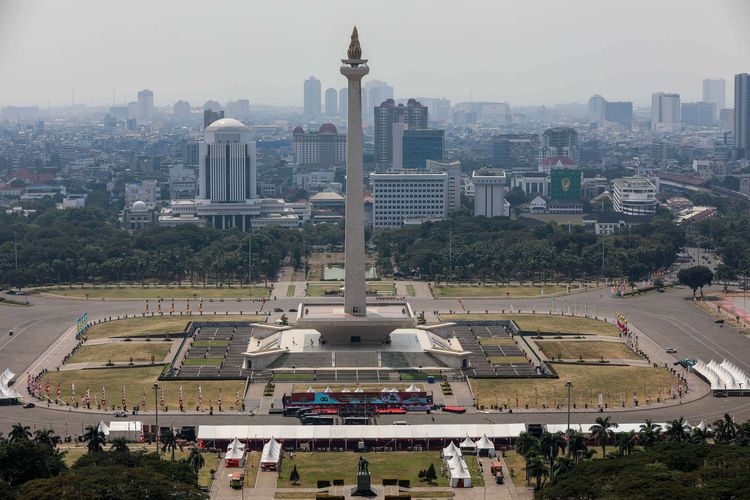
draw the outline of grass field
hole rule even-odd
[[[90,327],[87,333],[89,339],[114,337],[143,336],[151,334],[176,333],[184,331],[190,321],[211,322],[241,321],[252,322],[261,322],[266,320],[265,316],[253,315],[220,315],[171,316],[151,317],[145,317],[123,320],[118,320],[97,324]]]
[[[287,289],[286,297],[294,297],[296,292],[296,285],[289,285]]]
[[[269,297],[271,289],[260,286],[246,287],[205,287],[192,287],[188,286],[178,287],[161,287],[151,286],[143,288],[139,286],[122,286],[124,287],[68,288],[63,287],[48,289],[45,293],[69,297],[83,298],[87,296],[92,299],[106,298],[121,299],[125,298],[134,299],[150,299],[161,298],[168,299],[173,298],[177,299],[192,298],[258,298]]]
[[[569,333],[592,334],[610,336],[616,336],[620,330],[613,324],[586,318],[553,315],[545,314],[504,314],[496,313],[478,314],[441,314],[439,318],[443,321],[468,320],[478,321],[485,320],[512,320],[524,331],[534,332],[538,330],[542,332],[552,332]]]
[[[390,383],[384,382],[380,384],[340,384],[294,384],[292,388],[292,392],[306,392],[310,386],[317,391],[323,391],[326,387],[330,386],[333,392],[341,392],[342,389],[347,388],[352,391],[356,388],[360,388],[364,391],[374,392],[378,392],[385,388],[395,388],[403,390],[407,389],[412,384],[396,383]],[[414,385],[421,390],[424,390],[424,385],[420,383],[415,383]]]
[[[537,286],[525,286],[516,285],[506,286],[484,285],[440,285],[432,287],[433,293],[436,297],[534,297],[542,295],[549,295],[564,292],[568,289],[564,286],[555,285]]]
[[[514,340],[511,338],[479,338],[479,344],[487,346],[511,346],[515,344]]]
[[[49,379],[52,399],[56,398],[56,386],[60,382],[63,401],[70,401],[71,391],[71,384],[75,382],[77,399],[83,396],[89,387],[91,391],[92,408],[101,401],[102,387],[105,388],[108,408],[121,406],[121,392],[124,386],[126,394],[126,403],[128,408],[141,405],[144,389],[146,396],[146,409],[152,411],[154,406],[154,391],[153,386],[162,370],[162,366],[147,367],[77,370],[46,373],[40,383],[43,389]],[[165,404],[172,411],[179,410],[179,387],[183,386],[184,407],[193,410],[197,407],[197,396],[198,386],[202,386],[203,409],[208,410],[209,400],[213,402],[214,410],[218,411],[216,403],[220,388],[222,388],[223,410],[234,409],[237,389],[243,398],[244,381],[234,380],[226,381],[158,381],[159,386],[163,388]]]
[[[609,366],[588,366],[553,364],[559,375],[559,379],[469,379],[480,406],[488,407],[497,404],[501,406],[506,404],[511,408],[517,407],[515,398],[518,398],[518,407],[524,407],[527,403],[530,408],[541,408],[544,403],[547,407],[566,404],[567,392],[566,381],[572,381],[571,403],[580,406],[597,404],[599,393],[603,394],[604,402],[611,406],[621,407],[621,395],[625,395],[625,406],[632,406],[632,393],[636,393],[640,404],[644,404],[648,395],[655,401],[658,388],[677,386],[679,381],[664,368]]]
[[[307,488],[314,488],[318,480],[326,480],[343,479],[346,484],[356,483],[356,477],[359,454],[351,452],[316,452],[304,453],[295,453],[293,459],[285,458],[282,462],[282,466],[277,484],[278,488],[294,487],[289,480],[291,469],[296,465],[300,476],[300,487]],[[432,486],[419,480],[418,475],[419,470],[427,470],[432,463],[438,473],[438,478],[434,486],[447,486],[448,482],[446,478],[440,475],[441,459],[439,452],[427,451],[429,452],[375,452],[366,454],[373,485],[381,484],[383,478],[390,479],[409,479],[412,486]],[[477,469],[475,465],[472,477]]]
[[[192,346],[197,347],[226,347],[231,343],[227,340],[197,340],[193,342]]]
[[[151,341],[153,342],[119,342],[115,344],[90,345],[83,345],[69,361],[71,363],[94,362],[100,362],[104,363],[110,360],[113,362],[128,362],[131,358],[135,362],[140,362],[151,361],[153,355],[155,363],[162,363],[169,350],[173,342]]]
[[[341,287],[343,283],[335,282],[329,283],[308,283],[306,294],[309,297],[320,297],[325,296],[325,291],[338,291]],[[373,293],[380,291],[390,292],[394,294],[396,293],[395,285],[391,282],[370,282],[366,284],[368,292]]]
[[[513,450],[505,451],[504,459],[512,477],[513,483],[517,486],[527,487],[526,476],[526,472],[525,461],[523,457],[519,455]]]
[[[245,463],[245,486],[250,488],[254,488],[258,471],[259,463],[261,455],[260,452],[255,451],[251,451],[246,454]]]
[[[222,364],[223,358],[212,358],[188,358],[184,360],[183,364],[187,366],[204,366],[208,365],[213,366],[218,366]]]
[[[410,284],[406,286],[407,295],[410,297],[412,297],[416,296],[415,286]]]
[[[536,343],[549,359],[558,359],[559,355],[563,359],[602,359],[640,359],[638,355],[626,347],[624,343],[618,342],[598,341],[558,341],[550,340],[538,341],[537,339]]]
[[[491,364],[528,364],[529,360],[523,356],[493,356],[488,358]]]

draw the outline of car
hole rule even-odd
[[[274,307],[273,311],[278,313],[280,312],[284,312],[284,310],[283,309],[278,307]]]
[[[29,402],[23,405],[24,410],[25,409],[28,409],[36,407],[35,406],[35,404],[31,402]]]
[[[685,286],[681,285],[678,285],[674,288],[681,289],[685,289]]]
[[[122,418],[123,417],[127,417],[128,415],[129,414],[125,411],[121,411],[114,412],[114,416]]]
[[[13,336],[14,335],[14,331],[13,329],[9,329],[8,334],[9,336]]]
[[[242,299],[241,298],[237,298],[236,300],[237,302],[241,302]]]
[[[666,353],[668,353],[673,354],[678,352],[676,348],[670,347],[669,347],[665,349]]]
[[[291,308],[287,311],[290,312],[297,312],[297,309],[295,308]]]
[[[716,319],[714,322],[717,324],[724,324],[725,320],[723,319]]]
[[[500,485],[504,484],[504,477],[500,474],[495,477],[495,480],[496,484]]]

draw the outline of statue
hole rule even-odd
[[[352,489],[351,495],[355,497],[359,496],[368,497],[373,497],[378,495],[372,490],[371,483],[371,477],[369,471],[369,463],[364,457],[360,456],[358,464],[357,482],[357,486]]]
[[[351,37],[350,45],[347,53],[348,59],[353,60],[360,60],[362,53],[358,37],[358,31],[355,25]]]
[[[358,474],[369,474],[369,462],[361,456],[360,455],[359,462]]]

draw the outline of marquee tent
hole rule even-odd
[[[486,434],[483,434],[481,438],[475,443],[477,447],[477,451],[479,455],[493,457],[496,455],[495,444],[490,440],[489,440]]]
[[[281,444],[273,438],[264,445],[260,461],[260,466],[262,470],[279,470],[281,459]]]
[[[227,448],[227,451],[225,455],[225,467],[229,468],[232,467],[243,467],[244,465],[245,445],[242,443],[236,438],[231,442]]]

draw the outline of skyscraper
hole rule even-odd
[[[226,106],[226,116],[229,118],[234,118],[240,120],[246,120],[250,118],[250,103],[248,99],[238,99],[240,100],[232,101],[228,102]]]
[[[594,95],[589,99],[588,106],[588,116],[589,122],[594,123],[600,123],[605,120],[606,100],[600,95]]]
[[[348,113],[348,88],[341,88],[338,93],[338,112],[340,117],[346,117]]]
[[[304,83],[304,115],[308,117],[316,117],[320,115],[321,111],[321,82],[311,75]]]
[[[413,129],[403,131],[402,144],[402,164],[403,168],[408,168],[425,169],[427,165],[428,160],[442,161],[444,154],[444,130],[436,129]]]
[[[403,104],[396,105],[393,99],[387,99],[374,109],[374,122],[375,162],[380,167],[390,167],[393,160],[393,124],[398,122],[405,123],[408,129],[428,129],[428,112],[427,108],[414,99],[409,99],[405,107]]]
[[[698,126],[710,126],[714,125],[716,115],[715,104],[711,102],[695,102],[693,103],[683,103],[681,106],[681,118],[687,125]]]
[[[150,89],[145,89],[138,92],[137,103],[138,101],[138,112],[137,119],[140,120],[149,121],[152,119],[153,111],[153,93]]]
[[[542,145],[540,149],[540,164],[545,158],[556,157],[567,157],[577,165],[579,164],[580,156],[577,130],[570,127],[554,127],[546,130],[542,136]]]
[[[720,111],[726,107],[726,83],[724,79],[703,79],[703,101],[713,103],[715,106],[716,112],[715,119]]]
[[[538,134],[501,134],[492,138],[492,166],[499,167],[511,173],[537,171],[540,145],[540,139]]]
[[[338,115],[338,108],[337,93],[336,89],[332,88],[328,88],[325,92],[325,112],[326,116],[330,117],[334,117]]]
[[[190,103],[183,100],[181,100],[176,102],[173,106],[173,114],[175,118],[182,119],[190,117]]]
[[[605,109],[605,121],[619,124],[628,128],[632,127],[633,121],[633,102],[625,101],[623,102],[606,102]]]
[[[679,94],[657,92],[652,95],[651,120],[651,127],[653,131],[677,132],[680,128],[681,116],[680,98]]]
[[[250,129],[239,121],[227,118],[215,121],[205,129],[205,142],[200,143],[199,160],[199,197],[214,203],[241,203],[257,197],[256,180],[256,143],[250,140]]]
[[[750,153],[750,74],[745,73],[735,75],[734,102],[734,128],[735,144],[737,149],[742,157],[747,157]]]

